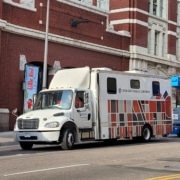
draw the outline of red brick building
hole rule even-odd
[[[55,63],[59,62],[61,68],[89,66],[92,67],[108,67],[119,71],[130,70],[143,71],[143,72],[167,75],[175,74],[179,72],[180,62],[179,55],[180,39],[180,20],[178,12],[179,12],[179,1],[175,0],[161,0],[159,1],[153,0],[86,0],[50,0],[50,5],[48,43],[48,82],[51,78],[55,68]],[[44,58],[46,20],[47,0],[2,0],[0,3],[0,87],[0,108],[5,108],[9,110],[9,129],[12,130],[16,119],[11,115],[11,111],[17,107],[21,114],[23,111],[23,106],[24,92],[22,87],[24,80],[24,64],[29,64],[41,67],[41,77],[42,73]]]

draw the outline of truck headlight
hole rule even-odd
[[[47,128],[54,128],[59,127],[59,123],[57,122],[49,122],[51,123],[46,123],[45,126]]]

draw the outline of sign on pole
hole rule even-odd
[[[38,79],[39,67],[35,66],[32,66],[26,65],[25,74],[25,82],[24,99],[24,112],[28,112],[28,111],[32,110],[33,106],[33,97],[36,93],[37,94],[38,83]]]

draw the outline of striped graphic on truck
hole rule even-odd
[[[147,123],[152,126],[153,134],[154,136],[159,135],[164,135],[169,133],[172,131],[171,108],[171,97],[167,95],[166,96],[158,97],[157,99],[143,100],[108,100],[108,114],[109,130],[109,134],[110,138],[130,138],[138,136],[142,136],[141,135],[142,128],[145,123]]]

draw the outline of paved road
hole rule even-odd
[[[179,152],[180,144],[180,138],[171,137],[151,141],[150,143],[135,143],[132,141],[122,141],[112,145],[107,145],[103,143],[76,146],[75,150],[71,151],[63,151],[60,146],[36,146],[30,151],[22,151],[18,145],[0,146],[0,179],[11,179],[15,180],[28,179],[55,179],[70,180],[74,179],[83,180],[136,180],[171,180],[180,179],[180,157]]]

